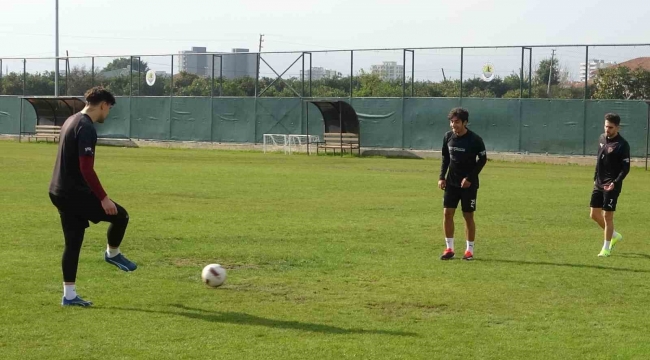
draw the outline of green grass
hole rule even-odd
[[[609,258],[596,258],[602,244],[602,233],[587,215],[594,168],[489,162],[483,171],[478,199],[476,262],[438,261],[443,249],[441,191],[436,188],[439,161],[325,157],[197,150],[98,148],[96,169],[108,194],[128,210],[132,219],[121,249],[141,266],[135,273],[123,273],[102,261],[106,223],[89,228],[81,255],[77,285],[79,293],[97,305],[91,309],[61,308],[60,254],[64,245],[58,215],[46,194],[57,147],[52,145],[0,142],[0,292],[0,359],[9,359],[431,359],[507,359],[646,358],[650,352],[648,308],[650,304],[649,173],[634,168],[625,183],[616,218],[617,229],[626,237]],[[209,289],[200,282],[201,267],[214,261],[225,265],[230,276],[223,288]],[[457,248],[464,248],[461,216],[457,216]]]

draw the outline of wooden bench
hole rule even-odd
[[[35,134],[29,138],[33,138],[37,141],[40,139],[45,139],[48,143],[50,139],[54,142],[56,142],[59,140],[61,127],[53,125],[36,125],[35,130]]]
[[[351,154],[355,148],[360,156],[360,145],[359,134],[349,133],[325,133],[323,137],[323,141],[317,143],[317,154],[321,148],[327,153],[327,149],[333,149],[335,153],[337,149],[344,151],[349,150]]]

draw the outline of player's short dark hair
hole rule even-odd
[[[605,115],[605,120],[616,125],[617,126],[619,126],[621,120],[619,115],[615,113],[609,113]]]
[[[466,109],[459,107],[452,109],[449,114],[448,117],[449,121],[455,117],[463,122],[467,122],[469,118],[469,113]]]
[[[96,86],[88,90],[84,95],[86,102],[90,105],[98,105],[102,102],[106,102],[108,104],[112,106],[116,103],[115,97],[111,93],[100,86]]]

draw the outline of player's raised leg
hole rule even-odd
[[[125,257],[120,250],[120,246],[124,237],[129,221],[129,216],[127,211],[123,207],[116,203],[117,214],[104,216],[102,220],[110,223],[107,233],[107,249],[104,256],[105,261],[115,266],[121,270],[128,272],[137,270],[137,265]]]

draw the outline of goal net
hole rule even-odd
[[[264,153],[269,152],[279,152],[288,153],[288,135],[282,134],[263,134],[263,149]]]

